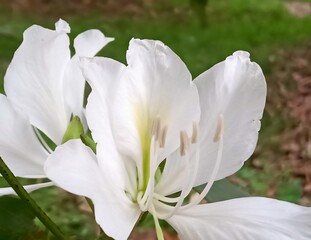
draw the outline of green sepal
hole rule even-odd
[[[86,146],[90,147],[95,154],[96,154],[96,144],[92,138],[86,134],[85,135],[84,133],[80,135],[80,137],[82,141]]]
[[[162,174],[161,170],[159,169],[161,168],[157,168],[156,172],[155,173],[155,182],[158,183],[160,181]]]
[[[79,117],[78,116],[74,116],[70,122],[64,135],[62,140],[62,144],[72,139],[79,139],[81,134],[84,134],[84,129]]]

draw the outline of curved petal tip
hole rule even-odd
[[[232,54],[234,58],[235,57],[248,58],[250,58],[250,53],[246,51],[239,50],[237,51]]]
[[[71,29],[68,23],[60,18],[55,24],[55,28],[57,32],[62,33],[70,33]]]

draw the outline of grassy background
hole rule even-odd
[[[252,59],[261,65],[266,75],[269,76],[272,70],[271,63],[279,49],[288,49],[305,44],[311,40],[311,16],[299,17],[290,15],[285,8],[286,1],[278,0],[210,0],[207,6],[206,25],[202,27],[194,10],[189,7],[189,2],[185,0],[171,0],[164,3],[151,5],[148,10],[138,9],[136,14],[122,14],[122,12],[109,12],[101,13],[98,9],[78,14],[54,13],[43,18],[40,14],[26,14],[18,15],[14,14],[4,5],[0,7],[0,91],[3,92],[3,77],[6,69],[15,51],[22,41],[22,34],[25,29],[35,23],[52,29],[59,16],[70,22],[72,31],[70,35],[72,40],[78,33],[91,28],[97,28],[103,31],[106,36],[115,37],[115,41],[104,48],[100,54],[125,62],[125,54],[129,40],[133,37],[139,38],[158,39],[162,41],[174,50],[185,62],[194,77],[239,49],[250,51]],[[268,183],[275,182],[278,190],[275,196],[282,199],[294,202],[298,202],[302,194],[301,179],[292,179],[290,171],[276,172],[269,172],[274,159],[268,154],[255,154],[254,158],[259,158],[263,166],[259,171],[248,164],[240,170],[237,176],[248,183],[244,186],[253,194],[266,196],[269,187]],[[62,199],[58,198],[58,189],[46,189],[32,194],[68,233],[79,232],[81,240],[93,237],[94,231],[90,224],[84,225],[86,218],[92,223],[91,217],[84,217],[76,207],[78,203],[65,193]],[[263,121],[259,144],[260,151],[264,152],[271,149],[276,143],[272,141],[273,137],[283,131],[290,125],[289,120],[280,115],[270,116],[266,114]],[[59,211],[60,204],[64,211]],[[268,77],[268,89],[270,85]]]

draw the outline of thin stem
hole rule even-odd
[[[153,205],[153,204],[151,205],[152,213],[155,225],[157,238],[159,240],[164,240],[163,232],[160,225],[159,220],[156,214],[155,209]]]
[[[56,224],[52,221],[30,196],[26,190],[22,186],[14,175],[4,162],[0,156],[0,172],[3,177],[14,190],[21,199],[26,202],[31,209],[38,218],[55,237],[60,240],[64,240],[67,239]]]

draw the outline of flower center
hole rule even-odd
[[[154,203],[153,203],[156,208],[164,210],[157,214],[158,217],[162,219],[167,219],[171,217],[181,207],[188,208],[194,205],[199,204],[209,191],[212,185],[216,178],[220,165],[222,157],[223,147],[223,140],[224,122],[222,114],[219,117],[213,141],[218,143],[218,150],[217,155],[213,169],[210,177],[203,191],[198,195],[189,203],[186,205],[182,205],[185,199],[190,193],[194,185],[199,165],[199,155],[198,130],[198,126],[195,122],[193,125],[193,129],[191,138],[190,139],[185,131],[180,131],[180,161],[185,161],[184,168],[184,178],[180,195],[177,197],[167,197],[157,193],[154,193]],[[193,154],[188,154],[192,152]]]
[[[137,197],[137,201],[142,211],[147,211],[149,208],[153,197],[155,181],[160,175],[158,167],[158,157],[159,149],[165,147],[167,133],[168,127],[162,124],[160,118],[156,117],[152,122],[151,128],[149,128],[149,131],[145,129],[144,133],[140,133],[142,148],[142,173],[138,175],[139,186],[138,191]]]
[[[162,219],[167,219],[174,215],[179,208],[187,208],[194,205],[199,204],[209,191],[216,178],[221,162],[223,150],[223,142],[224,122],[223,115],[220,113],[218,120],[213,139],[214,142],[218,143],[218,149],[214,167],[203,191],[193,199],[190,203],[183,205],[186,198],[190,193],[195,183],[198,170],[200,157],[199,158],[200,149],[198,124],[194,121],[192,129],[192,134],[189,138],[188,132],[184,130],[180,131],[180,144],[179,151],[180,157],[179,161],[183,161],[183,179],[182,179],[180,195],[177,197],[168,197],[160,194],[154,191],[155,185],[155,179],[158,166],[158,155],[159,149],[165,146],[165,142],[167,131],[167,126],[162,126],[161,122],[159,118],[155,118],[152,125],[151,131],[149,135],[149,144],[143,159],[143,178],[144,188],[138,191],[137,198],[137,203],[142,211],[151,211],[152,214],[156,214],[156,217]]]
[[[145,191],[147,187],[149,180],[151,171],[150,170],[151,155],[155,155],[155,153],[151,152],[151,148],[164,148],[166,140],[167,131],[168,127],[165,125],[163,126],[161,121],[159,117],[157,117],[153,120],[151,130],[151,132],[148,128],[148,126],[140,131],[141,146],[142,152],[142,180],[140,184],[140,189],[141,191]],[[154,138],[153,144],[152,142],[152,138]],[[156,146],[151,146],[153,145],[158,145]],[[157,163],[157,158],[156,161]]]

